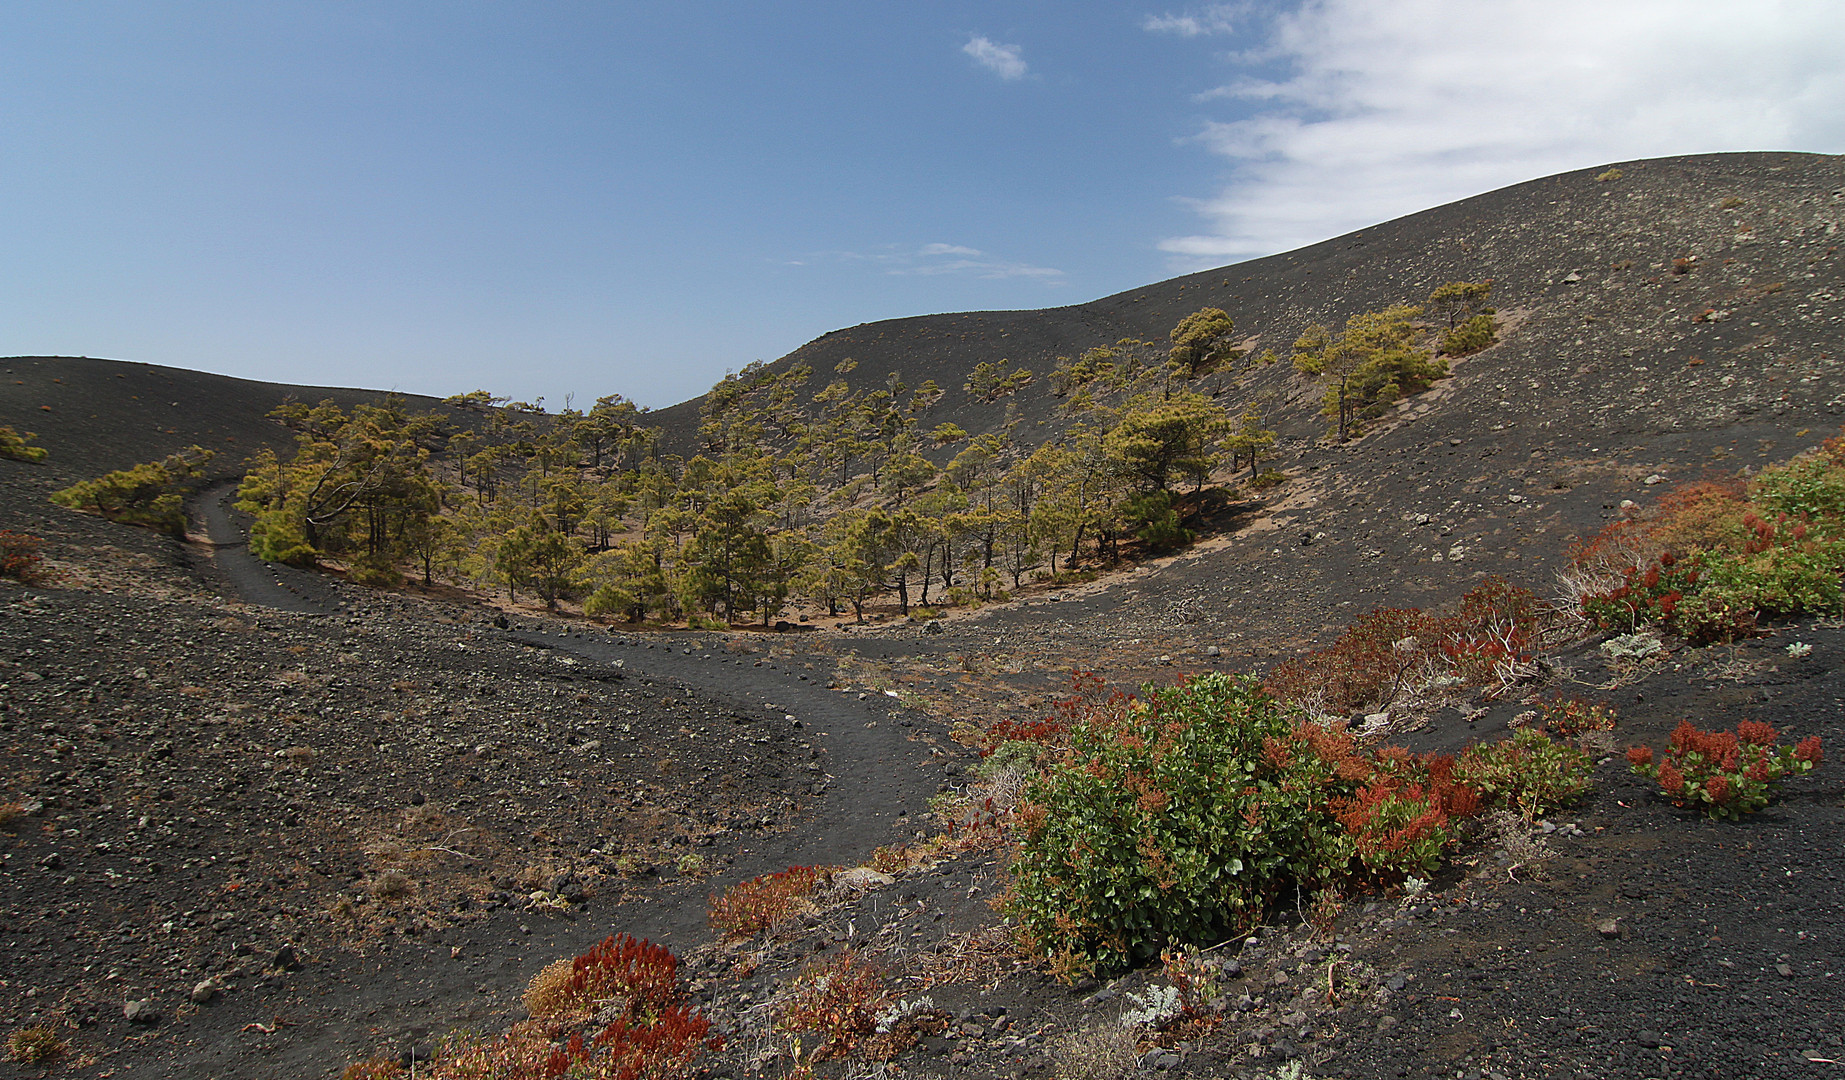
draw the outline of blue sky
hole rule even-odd
[[[447,394],[482,387],[552,406],[617,391],[658,407],[699,393],[726,370],[777,357],[827,330],[902,314],[1071,304],[1194,269],[1269,253],[1533,176],[1635,156],[1742,149],[1845,150],[1845,6],[1828,1],[1342,0],[1192,5],[989,3],[128,3],[15,0],[0,15],[0,352],[111,356],[258,378]]]

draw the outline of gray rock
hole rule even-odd
[[[213,978],[207,978],[197,983],[190,991],[190,999],[197,1004],[204,1004],[212,1000],[218,994],[218,986]]]
[[[160,1018],[152,1003],[151,999],[129,1000],[124,1005],[123,1011],[124,1019],[131,1024],[144,1025],[151,1025],[157,1022]]]
[[[1603,938],[1614,939],[1622,937],[1622,927],[1618,918],[1608,918],[1597,924],[1597,931]]]

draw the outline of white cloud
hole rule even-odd
[[[1028,72],[1028,66],[1022,58],[1022,47],[1015,45],[1004,45],[996,43],[984,36],[974,36],[963,46],[962,51],[983,67],[1005,80],[1012,81],[1023,79]]]
[[[1061,284],[1065,276],[1062,270],[996,258],[978,249],[948,243],[929,243],[916,248],[890,245],[868,252],[829,252],[815,257],[837,261],[872,264],[881,267],[886,274],[900,276],[931,276],[966,274],[986,279],[1022,278],[1039,280],[1047,284]],[[790,265],[806,265],[804,260]]]
[[[1230,33],[1233,29],[1231,18],[1231,4],[1214,4],[1206,7],[1201,14],[1172,14],[1148,15],[1143,18],[1141,25],[1144,30],[1156,33],[1170,33],[1189,38],[1226,33]]]
[[[1845,38],[1845,6],[1828,0],[1532,0],[1487,4],[1472,0],[1308,0],[1273,21],[1266,43],[1239,59],[1281,66],[1287,74],[1267,81],[1245,77],[1200,98],[1240,102],[1244,116],[1204,126],[1195,141],[1236,164],[1232,182],[1217,195],[1191,203],[1208,223],[1207,231],[1162,242],[1178,268],[1192,269],[1288,249],[1520,180],[1611,161],[1676,154],[1745,150],[1845,151],[1845,63],[1835,44]]]

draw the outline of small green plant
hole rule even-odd
[[[1463,752],[1454,769],[1455,779],[1480,791],[1491,802],[1515,809],[1528,820],[1578,799],[1591,787],[1592,759],[1584,751],[1557,741],[1544,732],[1528,726],[1519,730],[1509,739],[1490,744],[1475,744]]]
[[[27,432],[22,434],[9,426],[0,425],[0,458],[31,462],[43,461],[48,455],[48,449],[30,445],[31,440],[37,438],[34,433]]]
[[[1658,781],[1662,793],[1677,805],[1698,807],[1707,817],[1736,819],[1767,806],[1777,785],[1785,777],[1804,774],[1822,763],[1820,737],[1812,735],[1791,747],[1777,745],[1777,733],[1771,725],[1756,721],[1741,720],[1735,732],[1701,730],[1683,720],[1671,735],[1666,760],[1656,762],[1651,746],[1634,746],[1626,752],[1632,772]]]
[[[48,1025],[38,1024],[17,1029],[10,1034],[7,1041],[9,1055],[14,1061],[28,1065],[42,1064],[55,1058],[66,1051],[68,1044]]]
[[[1250,489],[1260,491],[1268,490],[1286,483],[1287,479],[1286,475],[1278,470],[1270,468],[1264,470],[1249,482]]]
[[[715,618],[694,613],[688,616],[687,623],[688,629],[697,630],[728,631],[730,627],[725,621]]]
[[[1622,180],[1624,174],[1622,170],[1618,168],[1612,168],[1596,176],[1597,182],[1606,183]]]

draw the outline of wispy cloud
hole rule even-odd
[[[1241,77],[1199,99],[1232,102],[1241,116],[1205,124],[1194,140],[1235,164],[1232,182],[1216,195],[1190,202],[1207,222],[1206,231],[1163,241],[1177,269],[1193,269],[1296,247],[1423,208],[1552,172],[1641,157],[1736,150],[1845,151],[1845,63],[1834,44],[1845,37],[1845,4],[1768,0],[1742,14],[1731,0],[1518,0],[1488,5],[1472,0],[1311,0],[1257,28],[1267,39],[1236,60],[1281,67],[1279,78]]]
[[[837,251],[820,253],[801,260],[791,261],[790,265],[805,265],[817,261],[849,262],[879,267],[885,274],[901,276],[933,276],[961,274],[987,279],[1034,279],[1050,284],[1061,284],[1065,275],[1061,270],[997,258],[973,247],[943,243],[930,243],[919,246],[888,245],[866,252]]]
[[[1188,38],[1228,33],[1234,29],[1231,19],[1232,4],[1211,4],[1198,13],[1146,15],[1141,22],[1142,29],[1150,32],[1175,34]]]
[[[962,51],[981,66],[1004,80],[1013,81],[1023,79],[1028,73],[1028,66],[1022,57],[1021,46],[999,44],[984,36],[974,36],[963,46]]]

